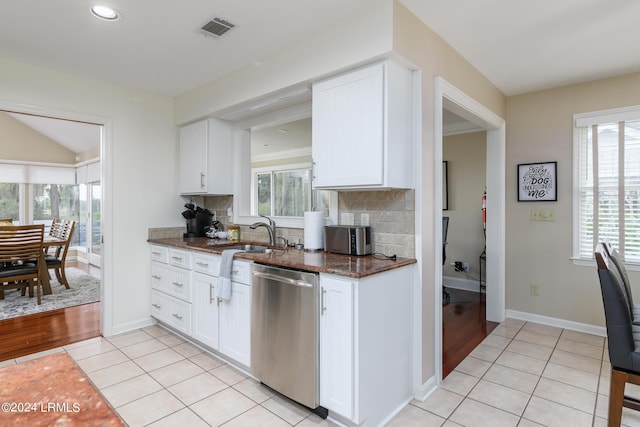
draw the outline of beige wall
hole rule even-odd
[[[501,117],[505,117],[506,108],[504,95],[442,39],[400,3],[396,1],[394,5],[393,50],[418,66],[422,72],[422,130],[421,182],[422,186],[422,216],[420,225],[422,245],[422,358],[422,381],[426,381],[435,374],[435,357],[434,344],[436,339],[435,290],[441,283],[435,284],[434,245],[435,218],[433,210],[435,194],[435,179],[433,166],[435,162],[435,114],[434,109],[435,77],[440,76]]]
[[[593,325],[604,325],[604,315],[598,279],[595,267],[574,266],[570,259],[572,255],[573,129],[573,114],[640,104],[640,73],[620,77],[510,97],[507,101],[507,164],[506,285],[506,303],[508,309],[537,314]],[[517,203],[516,182],[516,164],[557,160],[558,164],[558,202]],[[534,208],[548,208],[555,212],[556,222],[531,222],[530,211]],[[631,272],[631,282],[637,286],[633,293],[640,293],[640,274]],[[539,285],[540,296],[531,296],[529,290],[530,284]]]
[[[4,112],[0,112],[0,160],[29,161],[67,164],[74,164],[76,154],[10,116]]]
[[[485,188],[486,176],[486,131],[444,137],[443,143],[443,160],[448,161],[449,193],[449,210],[443,211],[443,216],[449,216],[450,220],[448,235],[447,259],[443,269],[443,275],[462,279],[477,280],[479,276],[479,256],[483,250],[485,241],[482,227],[481,204],[481,198]],[[470,269],[468,273],[456,272],[450,263],[455,261],[468,262]]]

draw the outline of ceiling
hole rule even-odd
[[[249,64],[259,65],[260,59],[281,49],[296,40],[325,28],[383,0],[312,0],[302,1],[280,0],[261,1],[201,0],[168,1],[146,0],[101,0],[121,12],[123,18],[114,22],[102,21],[90,16],[90,0],[1,0],[0,5],[0,56],[43,67],[157,93],[175,96]],[[508,96],[515,94],[632,72],[640,71],[640,26],[636,23],[640,13],[640,3],[636,0],[542,0],[534,2],[520,2],[509,0],[400,0]],[[220,38],[205,36],[199,28],[215,16],[237,25]]]
[[[114,22],[100,21],[89,14],[90,0],[1,0],[0,5],[0,57],[89,78],[170,96],[176,96],[247,65],[259,66],[261,58],[274,53],[299,39],[356,14],[373,3],[389,0],[317,0],[297,1],[285,0],[255,1],[207,0],[164,1],[150,0],[103,0],[102,4],[110,5],[121,12],[123,18]],[[585,81],[640,71],[640,26],[635,22],[640,15],[640,3],[636,0],[542,0],[532,3],[507,0],[399,0],[472,64],[507,96]],[[236,25],[222,37],[206,36],[199,28],[216,16]]]
[[[66,148],[74,153],[82,153],[98,147],[101,139],[101,126],[85,123],[17,113],[10,113],[6,113],[13,118]]]
[[[504,93],[508,96],[640,71],[640,26],[637,21],[640,16],[640,3],[636,0],[539,0],[532,2],[505,0],[400,0]]]

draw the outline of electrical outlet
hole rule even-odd
[[[531,221],[535,221],[554,222],[555,220],[555,213],[553,209],[541,209],[535,208],[530,210],[530,217]]]
[[[360,222],[362,226],[369,226],[369,214],[367,213],[362,213],[360,216]]]
[[[340,218],[340,224],[343,225],[354,225],[354,213],[352,213],[342,212]]]
[[[463,262],[463,270],[464,272],[468,272],[469,270],[469,263],[467,262]]]
[[[540,294],[540,292],[539,285],[531,283],[530,286],[530,294],[533,296],[539,296]]]

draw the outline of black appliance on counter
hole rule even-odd
[[[209,210],[198,207],[191,203],[188,203],[184,205],[187,209],[181,213],[186,220],[186,224],[187,232],[182,236],[186,238],[193,237],[205,237],[207,232],[211,226],[212,214]]]

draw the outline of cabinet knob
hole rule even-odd
[[[184,319],[183,318],[183,316],[178,314],[174,314],[176,313],[172,314],[172,316],[180,320]]]
[[[172,282],[172,284],[176,286],[183,287],[184,285],[184,284],[177,282]]]
[[[153,278],[157,280],[161,280],[163,278],[160,276],[156,275],[152,275],[152,279]]]
[[[152,303],[152,306],[158,309],[161,309],[161,305],[159,305],[154,303],[153,305]]]

